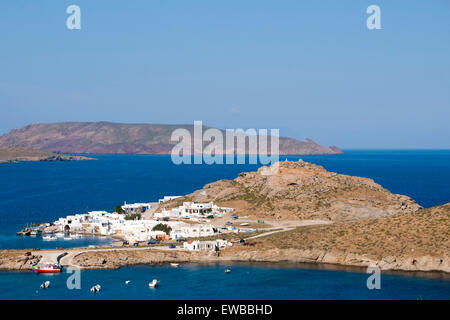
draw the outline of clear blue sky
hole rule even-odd
[[[1,0],[0,5],[0,134],[30,123],[69,121],[99,121],[161,123],[190,123],[201,119],[205,124],[222,128],[279,128],[281,135],[302,139],[309,137],[321,144],[334,144],[344,148],[450,148],[450,0],[387,1],[216,0],[144,0],[140,1],[60,0]],[[371,3],[381,6],[382,30],[369,31],[366,27],[366,9]],[[66,8],[72,4],[80,5],[82,12],[82,30],[66,29]]]

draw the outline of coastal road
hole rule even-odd
[[[319,225],[330,224],[333,222],[322,220],[305,220],[297,221],[292,221],[270,222],[270,224],[274,226],[263,230],[268,230],[268,232],[267,232],[250,237],[246,238],[248,240],[254,239],[267,236],[273,234],[281,232],[284,232],[293,230],[298,227],[306,226]],[[269,231],[269,230],[273,230],[274,231]]]

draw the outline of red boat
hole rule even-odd
[[[38,274],[43,273],[61,273],[62,267],[62,266],[56,264],[48,263],[45,266],[45,267],[35,269]]]

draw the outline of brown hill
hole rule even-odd
[[[193,125],[168,125],[146,124],[126,124],[103,122],[72,122],[68,123],[40,124],[33,124],[14,130],[0,137],[0,146],[18,146],[63,153],[91,153],[118,154],[122,153],[131,154],[170,154],[176,143],[170,141],[172,132],[179,128],[187,129],[193,137]],[[326,147],[319,145],[308,138],[305,142],[289,138],[280,137],[280,154],[300,154],[304,155],[315,154],[336,154],[343,153],[340,149],[334,146]],[[204,127],[205,131],[210,127]]]
[[[81,156],[63,155],[45,151],[26,148],[24,147],[5,147],[7,148],[0,147],[0,163],[10,162],[31,161],[61,161],[84,160],[93,160],[93,159]]]
[[[267,167],[259,168],[257,172],[241,173],[235,180],[222,180],[206,185],[203,189],[181,198],[168,202],[166,206],[176,206],[185,201],[204,202],[213,201],[218,204],[235,208],[237,213],[243,215],[258,219],[276,220],[297,219],[321,219],[337,221],[379,217],[400,213],[414,212],[421,207],[410,198],[403,195],[393,194],[370,179],[339,174],[326,171],[324,167],[301,161],[295,162],[280,162],[278,172],[273,175],[263,175],[262,173]]]
[[[372,219],[323,225],[319,226],[301,227],[291,231],[283,232],[255,239],[256,243],[255,249],[263,252],[281,255],[283,250],[288,250],[291,258],[295,259],[300,257],[307,258],[311,261],[363,266],[372,265],[377,265],[383,269],[418,270],[437,270],[450,272],[450,203],[437,207]]]

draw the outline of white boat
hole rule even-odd
[[[68,236],[64,236],[63,240],[72,240],[72,238],[69,234]]]
[[[249,223],[241,223],[240,226],[249,226]]]
[[[159,285],[158,284],[160,281],[156,279],[153,279],[152,282],[149,283],[149,287],[151,288],[155,288]]]
[[[77,239],[82,237],[82,235],[78,234],[71,234],[71,238],[73,239]]]
[[[59,232],[55,234],[55,236],[60,238],[63,237],[64,237],[64,233],[63,232]]]
[[[130,280],[126,280],[125,283],[125,284],[129,284],[131,281]]]
[[[101,290],[101,286],[98,284],[94,286],[90,289],[90,291],[95,293],[100,291]]]
[[[52,234],[47,234],[49,235],[45,235],[41,238],[45,241],[52,241],[57,240],[57,237],[56,236]]]
[[[43,289],[47,289],[50,285],[50,281],[46,281],[39,286]]]
[[[180,265],[177,263],[171,263],[169,264],[173,267],[177,267]]]
[[[230,273],[231,271],[231,269],[227,268],[225,269],[225,273]]]

